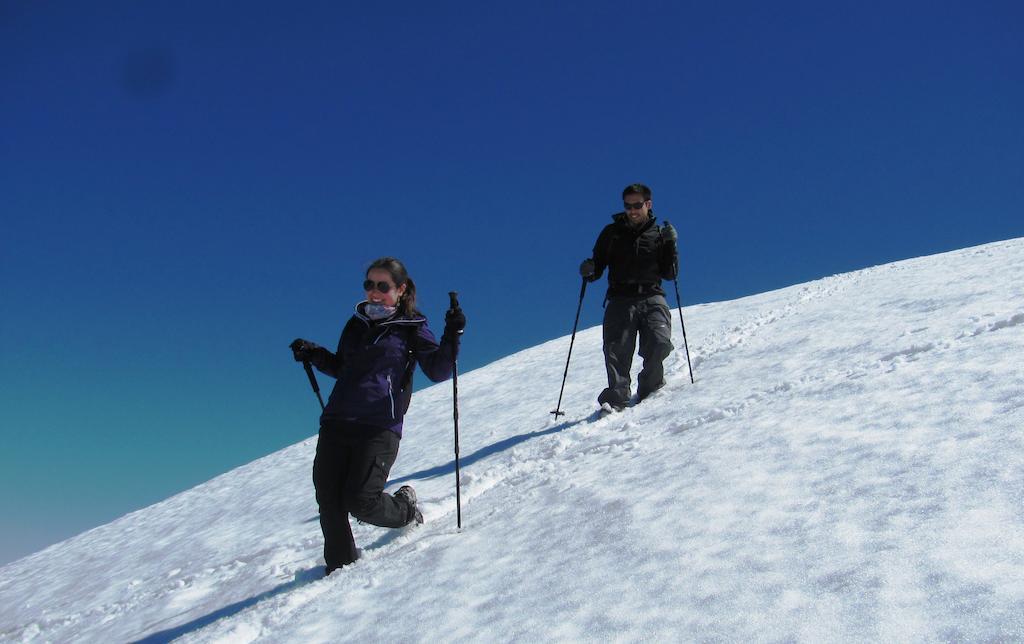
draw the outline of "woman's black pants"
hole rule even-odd
[[[381,527],[398,528],[410,523],[411,507],[383,492],[391,468],[397,457],[400,439],[396,433],[385,429],[363,425],[347,424],[321,428],[313,468],[313,480],[320,512],[320,522],[324,537],[324,554],[327,572],[357,560],[357,552],[349,521],[349,514],[360,521]]]

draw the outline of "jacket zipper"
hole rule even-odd
[[[387,379],[389,387],[389,398],[391,410],[391,415],[392,419],[395,419],[395,408],[393,392],[393,386],[391,376],[392,375],[388,374]]]

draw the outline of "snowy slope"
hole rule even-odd
[[[364,559],[327,580],[319,579],[321,541],[310,476],[315,437],[0,569],[0,640],[9,641],[407,641],[631,640],[836,641],[1024,640],[1024,240],[1019,239],[862,270],[731,302],[689,307],[684,311],[697,384],[690,384],[678,326],[665,389],[643,404],[602,420],[591,416],[604,379],[599,327],[578,333],[560,422],[551,421],[569,337],[545,343],[460,377],[464,530],[456,532],[450,382],[416,393],[389,489],[412,482],[425,505],[426,525],[410,532],[355,526]]]

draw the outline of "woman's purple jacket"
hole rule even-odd
[[[421,315],[392,318],[374,323],[362,313],[365,303],[361,303],[342,331],[336,354],[324,349],[317,351],[311,362],[320,371],[337,379],[321,418],[321,427],[350,422],[384,428],[401,435],[404,415],[408,408],[412,392],[412,376],[417,362],[431,381],[441,382],[451,377],[459,340],[444,334],[439,344],[428,327],[426,318]]]

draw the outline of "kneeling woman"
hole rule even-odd
[[[404,415],[410,404],[413,372],[417,363],[429,378],[437,383],[450,378],[466,318],[460,308],[447,311],[444,333],[439,344],[416,307],[416,289],[402,262],[386,256],[371,263],[363,284],[367,299],[359,304],[342,331],[336,353],[300,338],[291,344],[296,361],[308,361],[320,371],[337,379],[321,419],[313,475],[324,540],[326,575],[358,559],[348,515],[371,525],[394,528],[423,520],[412,486],[403,486],[392,496],[383,491],[398,453]]]

